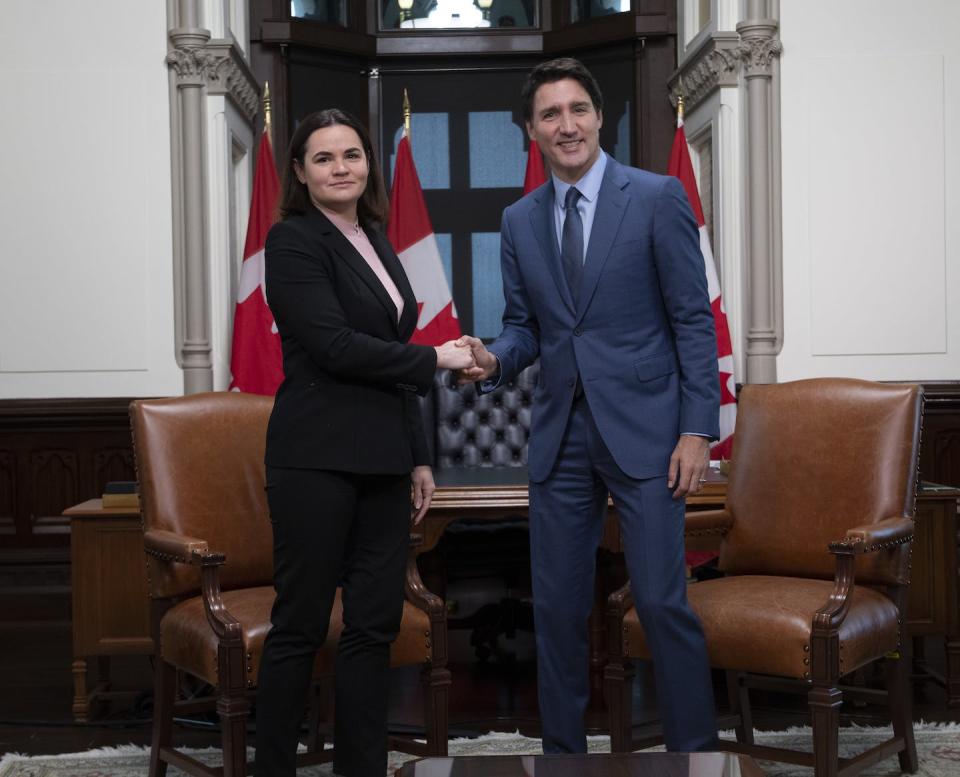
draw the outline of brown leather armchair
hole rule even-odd
[[[923,394],[919,386],[879,384],[849,379],[815,379],[777,385],[747,385],[740,394],[732,471],[724,510],[687,514],[687,535],[722,534],[719,568],[726,576],[689,585],[688,598],[703,624],[712,667],[726,668],[738,742],[723,742],[723,748],[771,759],[813,765],[816,777],[852,774],[897,752],[902,770],[918,770],[911,715],[908,656],[901,652],[903,616],[907,598]],[[840,678],[878,659],[885,660],[894,737],[853,759],[838,759],[839,710],[845,692],[839,686]],[[610,660],[605,672],[613,751],[632,750],[631,699],[632,659],[649,655],[628,585],[608,598]],[[785,687],[784,678],[792,678],[807,695],[813,730],[813,755],[754,745],[748,687]]]
[[[272,584],[272,537],[264,488],[264,448],[266,427],[273,403],[272,398],[236,393],[210,393],[177,398],[132,402],[130,410],[139,483],[155,645],[155,702],[150,777],[162,777],[169,763],[192,774],[237,777],[247,773],[246,730],[250,696],[255,686],[274,595]],[[401,632],[391,649],[391,665],[421,665],[427,743],[391,738],[391,746],[419,755],[446,755],[449,675],[446,665],[446,615],[443,601],[422,586],[413,550],[408,562]],[[219,773],[171,746],[173,713],[195,709],[199,705],[175,702],[177,673],[186,673],[214,687],[222,734],[223,768]],[[331,676],[342,622],[338,592],[327,641],[316,657],[315,678]],[[332,750],[323,749],[323,737],[316,730],[320,715],[312,714],[308,752],[301,757],[301,765],[332,760]]]

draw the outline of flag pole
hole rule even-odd
[[[268,139],[272,147],[272,130],[271,107],[271,99],[270,95],[269,82],[266,80],[264,87],[263,100],[264,122],[264,131],[267,135]]]
[[[411,107],[406,87],[404,88],[403,97],[403,110],[404,132],[404,136],[409,138],[411,133]]]
[[[678,126],[683,125],[684,113],[684,91],[683,87],[682,76],[679,76],[679,91],[677,103],[677,116]]]

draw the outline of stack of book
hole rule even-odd
[[[112,481],[105,484],[104,491],[102,498],[102,504],[104,508],[126,508],[139,509],[139,497],[137,485],[136,481]]]

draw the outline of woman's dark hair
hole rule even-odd
[[[526,123],[532,123],[533,104],[536,91],[541,85],[567,79],[572,79],[578,82],[588,94],[597,113],[602,112],[603,104],[603,98],[597,81],[582,63],[572,58],[560,58],[539,64],[529,73],[521,91],[523,118]]]
[[[347,112],[335,108],[314,112],[303,119],[297,126],[288,147],[283,175],[279,212],[281,219],[286,219],[295,214],[303,214],[313,207],[307,186],[299,181],[294,168],[294,162],[303,167],[309,137],[317,130],[336,125],[346,126],[354,130],[360,139],[368,163],[369,173],[366,187],[358,203],[358,218],[362,225],[385,224],[388,212],[388,204],[382,175],[376,160],[367,130],[357,119]]]

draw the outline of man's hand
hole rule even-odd
[[[709,451],[709,443],[707,437],[685,434],[680,436],[679,440],[670,458],[667,484],[670,489],[676,487],[673,495],[673,499],[681,499],[688,495],[699,492],[702,480],[708,467]]]
[[[489,378],[499,370],[499,363],[497,357],[490,353],[480,339],[470,336],[462,336],[456,343],[471,349],[475,362],[474,366],[458,370],[458,381],[459,385],[485,380]]]
[[[411,474],[412,492],[412,499],[414,511],[413,522],[415,526],[420,523],[430,506],[435,488],[431,467],[427,465],[415,466]]]
[[[461,342],[462,338],[456,341],[452,340],[434,348],[437,354],[437,369],[463,370],[477,367],[473,351],[468,345]]]

